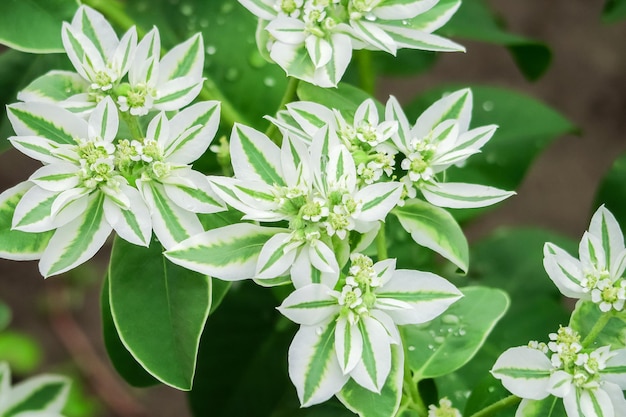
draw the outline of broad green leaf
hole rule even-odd
[[[509,347],[526,345],[530,340],[548,341],[548,334],[558,329],[559,325],[567,323],[569,315],[562,302],[562,297],[544,270],[542,261],[543,246],[545,242],[549,241],[569,251],[575,250],[577,243],[550,232],[537,229],[502,229],[473,245],[470,256],[473,264],[465,281],[475,285],[497,287],[507,292],[511,301],[509,310],[493,329],[490,336],[473,359],[454,373],[436,379],[440,396],[448,396],[461,410],[467,400],[467,393],[476,386],[476,382],[486,377],[499,355]],[[497,381],[492,386],[500,385]]]
[[[474,97],[474,108],[471,127],[476,127],[495,124],[500,126],[491,140],[482,148],[482,152],[469,158],[463,167],[453,166],[446,170],[446,181],[482,184],[505,190],[515,190],[521,183],[527,171],[537,157],[554,139],[566,134],[576,132],[576,127],[563,116],[548,106],[532,98],[510,90],[495,87],[471,86]],[[422,95],[404,109],[412,121],[444,93],[458,90],[458,84],[434,89]],[[466,219],[478,214],[478,210],[454,211],[456,218]]]
[[[391,213],[397,216],[404,230],[410,233],[415,242],[433,250],[452,262],[466,273],[469,266],[469,252],[467,240],[461,228],[448,211],[420,200],[414,199],[405,202],[404,206],[398,206]]]
[[[504,46],[509,50],[518,67],[527,79],[535,80],[542,76],[550,65],[552,55],[547,46],[541,42],[508,32],[502,28],[501,22],[489,8],[484,0],[466,0],[450,21],[440,31],[442,35],[463,39],[475,40]]]
[[[622,0],[606,0],[602,14],[602,18],[605,23],[615,23],[622,20],[626,17],[626,1]]]
[[[338,397],[347,408],[361,417],[387,417],[394,416],[399,407],[403,392],[402,392],[404,372],[404,355],[401,346],[396,345],[392,345],[392,367],[389,375],[382,389],[380,394],[367,390],[359,385],[351,378],[346,384],[342,390],[338,393]]]
[[[31,186],[26,183],[22,183],[0,194],[0,257],[8,259],[19,260],[31,260],[39,258],[48,244],[53,232],[37,233],[28,233],[15,230],[11,230],[13,214],[16,206],[19,201],[24,194]]]
[[[199,352],[197,374],[193,389],[188,395],[190,405],[194,415],[218,417],[247,416],[274,416],[273,410],[282,408],[286,403],[297,403],[295,391],[288,378],[287,367],[287,351],[296,327],[273,308],[278,304],[269,291],[250,282],[234,283],[222,305],[207,321]],[[300,408],[298,403],[294,409]],[[293,417],[292,413],[285,416]]]
[[[371,97],[366,92],[348,84],[340,83],[337,88],[324,88],[315,86],[301,81],[298,86],[297,93],[300,100],[305,101],[312,101],[330,108],[339,110],[347,121],[351,122],[357,108],[362,102]],[[380,115],[384,114],[384,107],[378,101],[376,104]]]
[[[154,385],[160,382],[149,374],[131,354],[121,341],[113,320],[109,298],[109,280],[107,275],[104,281],[101,296],[101,313],[103,337],[105,346],[110,360],[116,370],[128,384],[137,387],[145,387]]]
[[[608,322],[597,337],[591,347],[611,346],[612,349],[618,349],[626,347],[626,312],[622,312],[610,318]],[[587,336],[593,327],[603,314],[597,305],[591,301],[581,301],[579,300],[571,317],[569,325],[574,329],[580,333],[583,339]]]
[[[441,376],[454,371],[470,361],[482,346],[497,322],[502,318],[509,305],[509,299],[505,292],[497,289],[482,287],[467,287],[462,289],[464,297],[455,303],[442,315],[424,326],[403,326],[404,341],[408,346],[407,360],[410,367],[418,378],[423,379]]]
[[[596,194],[593,209],[604,203],[607,208],[616,218],[621,225],[626,225],[626,152],[614,161],[613,165],[603,179]]]
[[[523,400],[519,407],[518,412],[522,417],[567,417],[563,404],[562,399],[553,396],[549,396],[542,400]]]
[[[0,333],[0,362],[4,361],[8,362],[12,370],[17,374],[27,374],[35,371],[41,363],[43,359],[43,350],[34,338],[26,334],[8,330]]]
[[[76,0],[3,0],[0,4],[0,43],[21,51],[35,53],[52,53],[64,51],[61,39],[61,32],[62,22],[71,20],[80,3]]]
[[[22,101],[47,101],[60,102],[74,95],[88,91],[89,84],[79,75],[75,72],[65,71],[53,70],[37,78],[19,92],[19,96]]]
[[[211,280],[206,276],[179,267],[166,260],[162,255],[163,247],[154,241],[149,248],[138,247],[116,238],[113,247],[109,269],[109,297],[113,319],[121,341],[133,356],[147,371],[161,382],[182,390],[189,390],[194,377],[197,351],[201,333],[211,307]]]
[[[11,311],[9,307],[4,303],[0,300],[0,332],[4,330],[7,327],[11,320]]]

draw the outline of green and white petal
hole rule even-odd
[[[15,148],[24,154],[32,158],[48,164],[57,163],[62,159],[56,153],[63,146],[52,140],[37,136],[14,136],[7,138]]]
[[[556,397],[562,398],[568,395],[572,389],[576,389],[573,385],[573,376],[569,373],[563,370],[558,370],[551,374],[547,391],[552,395]]]
[[[376,392],[380,392],[387,378],[391,369],[391,351],[390,344],[391,340],[387,331],[382,324],[373,318],[365,316],[360,319],[357,325],[362,337],[362,350],[361,359],[350,373],[350,375],[358,384],[371,391]]]
[[[396,270],[396,259],[390,258],[378,262],[373,265],[373,268],[380,282],[380,286],[384,287],[393,277]]]
[[[256,265],[262,248],[271,237],[278,233],[285,232],[285,229],[264,227],[246,223],[239,223],[207,231],[194,236],[174,246],[164,253],[166,257],[174,263],[191,270],[221,279],[231,281],[247,279],[255,277]]]
[[[398,121],[398,130],[391,138],[400,151],[406,154],[410,153],[409,149],[413,137],[408,120],[400,104],[394,96],[390,96],[390,97],[386,104],[385,113],[386,120]]]
[[[70,163],[54,163],[56,164],[46,165],[40,168],[31,175],[29,179],[32,182],[43,189],[48,191],[59,192],[68,190],[77,187],[80,181],[80,167]]]
[[[253,14],[261,19],[266,20],[270,20],[274,19],[277,15],[277,13],[273,7],[276,1],[270,0],[239,0],[239,4],[240,3]]]
[[[241,181],[237,179],[228,177],[218,177],[212,176],[207,178],[212,188],[219,197],[229,205],[238,210],[246,214],[245,219],[261,221],[274,221],[285,220],[286,216],[276,211],[277,205],[274,195],[272,192],[273,188],[261,181]]]
[[[112,55],[108,57],[108,63],[117,74],[120,79],[122,77],[127,73],[134,58],[138,37],[136,28],[133,26],[124,34]]]
[[[465,47],[446,38],[419,30],[415,30],[407,27],[401,27],[393,25],[383,24],[377,25],[386,32],[389,37],[393,40],[398,48],[405,48],[422,50],[440,52],[465,52]]]
[[[92,140],[103,140],[107,142],[112,143],[118,133],[119,121],[117,107],[110,96],[107,96],[100,101],[89,117],[89,128],[88,137]]]
[[[255,278],[260,279],[269,279],[281,276],[292,266],[298,252],[298,244],[292,241],[292,234],[288,233],[279,233],[269,239],[262,249],[258,260],[255,274]]]
[[[107,221],[121,238],[136,245],[149,247],[152,231],[152,226],[150,212],[138,191],[133,187],[126,185],[120,185],[121,192],[124,194],[130,203],[127,209],[120,207],[116,202],[109,198],[105,198],[104,203],[104,212]]]
[[[619,349],[612,352],[614,356],[607,360],[606,368],[601,371],[602,376],[602,380],[618,385],[621,390],[626,390],[626,349]]]
[[[425,111],[419,116],[412,131],[413,137],[421,138],[428,136],[438,125],[445,121],[450,119],[457,120],[458,126],[461,133],[468,131],[471,118],[473,103],[473,97],[470,89],[464,89],[448,94],[434,103]]]
[[[272,142],[266,135],[251,128],[240,124],[235,124],[231,136],[230,142],[231,160],[236,178],[240,180],[254,180],[261,181],[269,185],[286,186],[281,167],[281,152],[277,145]]]
[[[33,101],[44,102],[59,103],[77,94],[83,93],[87,91],[90,85],[79,74],[69,71],[53,70],[37,78],[17,94],[17,100],[27,102]]]
[[[312,36],[307,34],[306,30],[305,23],[301,20],[284,16],[279,16],[278,18],[274,19],[264,28],[279,42],[291,45],[300,45],[304,43],[307,37]]]
[[[362,221],[369,222],[384,220],[387,215],[397,204],[401,195],[403,187],[401,183],[395,182],[385,182],[383,183],[376,183],[365,187],[356,193],[355,200],[362,202],[361,212],[357,218]]]
[[[119,43],[118,38],[112,26],[105,18],[102,14],[91,8],[86,6],[80,6],[74,16],[71,25],[91,41],[98,51],[104,60],[113,54]]]
[[[300,325],[313,326],[326,322],[339,314],[340,308],[337,300],[339,294],[323,284],[310,284],[298,289],[289,295],[277,309],[284,315],[292,321]]]
[[[340,185],[344,187],[348,190],[355,190],[357,182],[356,167],[352,155],[348,149],[344,145],[339,145],[330,149],[326,170],[321,172],[320,178],[323,178],[332,190],[332,185]]]
[[[606,392],[609,397],[613,407],[615,416],[626,416],[626,399],[624,398],[624,394],[621,388],[614,384],[606,382],[602,384],[601,389]]]
[[[56,417],[64,407],[68,397],[70,389],[70,380],[65,377],[57,375],[41,375],[28,379],[14,386],[10,391],[10,396],[2,409],[3,416],[20,416],[25,415],[34,416],[35,411],[37,415],[46,416],[51,415]]]
[[[480,150],[494,135],[498,127],[497,125],[487,125],[462,133],[461,133],[455,146],[452,150],[454,152],[469,149],[476,151]]]
[[[600,238],[588,232],[585,232],[579,244],[579,257],[583,270],[602,271],[611,267],[605,263],[607,258]]]
[[[203,79],[190,76],[185,76],[168,81],[158,86],[157,96],[153,104],[155,109],[166,111],[175,111],[185,106],[193,101],[197,96],[201,90],[203,85]]]
[[[215,213],[226,209],[223,203],[214,192],[205,176],[199,172],[190,170],[181,170],[180,174],[187,182],[187,184],[172,184],[164,183],[164,189],[169,198],[182,208],[195,213]]]
[[[22,197],[34,184],[27,182],[23,182],[0,193],[0,257],[5,259],[18,260],[30,260],[39,259],[46,247],[51,236],[51,232],[41,233],[28,233],[10,229],[15,208]],[[2,390],[2,371],[0,368],[0,397]]]
[[[51,230],[55,227],[52,211],[52,206],[60,193],[45,190],[39,187],[35,186],[27,191],[20,200],[15,209],[12,221],[12,228],[24,232],[41,232]]]
[[[190,212],[180,207],[176,204],[168,197],[163,185],[152,182],[147,182],[137,181],[138,188],[151,213],[152,225],[155,234],[163,246],[168,249],[196,234],[202,233],[204,230],[196,214]]]
[[[289,187],[295,187],[304,185],[308,188],[311,181],[311,173],[310,158],[307,146],[304,142],[285,137],[282,144],[281,151],[281,164],[285,181]]]
[[[288,104],[287,109],[292,118],[298,123],[298,125],[308,136],[313,137],[317,131],[325,125],[329,125],[334,129],[336,128],[336,124],[334,114],[330,109],[318,103],[306,101],[300,101]]]
[[[380,6],[375,7],[372,11],[372,14],[378,18],[388,20],[393,20],[410,19],[418,15],[427,11],[437,4],[438,0],[398,0],[394,1],[383,2]]]
[[[62,28],[62,42],[67,55],[77,72],[86,80],[94,81],[93,76],[98,72],[107,68],[102,54],[90,39],[83,33],[79,30],[66,22],[64,22]]]
[[[158,75],[158,69],[161,45],[160,42],[160,35],[156,26],[146,34],[139,43],[135,52],[135,56],[129,70],[128,77],[131,85],[135,86],[140,84],[144,84],[148,86],[155,86]]]
[[[449,21],[459,8],[461,5],[461,0],[440,0],[435,6],[409,20],[407,26],[413,29],[429,33],[433,32],[440,28]],[[397,26],[405,26],[401,21],[395,20],[397,21],[385,22]]]
[[[376,306],[387,314],[399,325],[424,323],[442,314],[449,306],[462,297],[462,293],[451,283],[437,275],[427,272],[408,270],[396,270],[391,280],[376,290]]]
[[[327,189],[327,180],[326,180],[329,163],[329,155],[335,150],[343,147],[334,129],[330,129],[329,126],[324,126],[317,132],[313,138],[310,150],[315,185],[319,191],[326,193]]]
[[[589,232],[600,240],[605,253],[606,260],[604,265],[613,266],[616,261],[619,254],[625,249],[624,238],[619,224],[613,214],[603,205],[597,209],[592,218],[590,223]]]
[[[185,42],[177,45],[168,52],[161,60],[159,64],[159,71],[158,84],[163,84],[167,81],[182,77],[189,77],[199,82],[202,78],[202,72],[204,65],[204,53],[203,38],[201,33],[197,33]]]
[[[298,289],[311,284],[322,284],[333,289],[339,278],[339,272],[338,268],[335,272],[323,272],[313,266],[309,254],[311,249],[307,250],[300,250],[294,261],[291,271],[291,279],[295,288]]]
[[[505,388],[515,395],[519,397],[537,400],[541,400],[549,395],[548,389],[549,387],[552,365],[548,357],[542,351],[523,346],[519,347],[510,348],[500,355],[490,372],[495,378],[500,379]]]
[[[386,330],[391,340],[390,341],[391,344],[396,344],[400,346],[402,345],[402,341],[400,333],[396,325],[391,317],[383,311],[374,309],[370,313],[371,316],[382,324]]]
[[[544,257],[543,262],[544,268],[550,278],[554,283],[562,294],[568,297],[575,298],[588,297],[583,288],[581,282],[584,278],[581,264],[579,260],[573,257],[568,253],[554,244],[547,242],[544,246]]]
[[[338,276],[340,270],[335,253],[327,244],[320,240],[311,240],[303,250],[307,250],[308,252],[311,263],[314,267],[323,273],[331,274],[329,276]]]
[[[13,104],[7,107],[7,114],[15,132],[19,136],[36,136],[45,138],[53,141],[59,144],[65,144],[76,145],[76,138],[86,138],[88,131],[87,122],[69,111],[51,103],[31,102],[27,103],[19,103]]]
[[[104,215],[104,193],[94,193],[87,200],[87,207],[81,215],[65,225],[56,230],[41,258],[39,265],[39,270],[44,277],[55,275],[68,271],[90,259],[104,244],[112,230]]]
[[[289,369],[289,375],[296,388],[301,405],[305,407],[324,402],[340,391],[348,379],[348,375],[343,375],[336,356],[334,343],[335,331],[335,320],[330,321],[318,326],[302,326],[296,334],[290,346],[288,355]]]
[[[344,374],[349,374],[357,365],[361,359],[363,351],[363,338],[359,329],[359,323],[355,323],[353,324],[344,318],[338,318],[335,331],[335,348],[339,364]]]
[[[581,388],[577,388],[569,393],[563,400],[567,416],[570,417],[617,417],[614,411],[610,396],[602,389],[589,390]]]
[[[9,399],[9,394],[11,386],[11,372],[8,363],[3,361],[4,362],[0,362],[0,410],[4,410],[5,406]]]
[[[162,145],[164,150],[164,154],[168,162],[179,164],[190,164],[196,160],[205,153],[213,139],[219,126],[220,112],[220,102],[216,101],[204,101],[190,106],[181,111],[170,120],[170,131],[169,138]]]
[[[332,58],[333,53],[331,44],[323,38],[316,36],[310,35],[305,38],[305,45],[308,53],[316,69],[325,66]]]
[[[395,56],[397,49],[396,43],[392,37],[376,24],[361,20],[351,20],[350,24],[354,34],[357,38],[375,49],[387,52]]]
[[[458,183],[430,183],[423,186],[421,190],[426,200],[432,204],[440,207],[451,208],[476,208],[489,206],[497,203],[517,193],[503,190],[493,187],[474,184]]]
[[[372,125],[379,125],[379,117],[378,110],[375,103],[374,103],[373,99],[369,98],[359,105],[355,112],[354,119],[355,125],[358,125],[360,122],[365,121]]]

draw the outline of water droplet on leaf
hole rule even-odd
[[[274,78],[270,77],[266,77],[264,80],[264,85],[268,87],[272,87],[276,85],[276,81]]]
[[[493,110],[494,108],[494,103],[491,101],[485,101],[482,105],[483,110],[487,112],[489,112]]]
[[[236,68],[232,67],[227,70],[225,74],[225,79],[228,81],[236,81],[239,76],[239,70]]]
[[[193,8],[191,4],[182,4],[180,10],[181,14],[185,16],[191,16],[193,13]]]
[[[442,322],[446,324],[458,324],[459,322],[460,321],[458,316],[451,314],[446,314],[442,316]]]
[[[207,55],[213,55],[215,54],[217,50],[215,46],[211,45],[210,45],[206,47],[206,51]]]

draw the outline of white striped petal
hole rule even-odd
[[[181,77],[188,77],[196,79],[196,81],[200,81],[202,77],[202,72],[204,65],[204,55],[203,38],[201,33],[197,33],[189,39],[169,50],[159,63],[159,73],[158,84],[162,84],[169,80]]]
[[[337,301],[338,293],[330,288],[322,284],[310,284],[298,289],[289,295],[277,309],[284,315],[292,321],[298,324],[312,326],[328,321],[339,313],[340,307]]]
[[[291,279],[295,288],[298,289],[310,284],[322,284],[333,289],[339,278],[339,271],[331,272],[323,272],[313,266],[309,254],[311,250],[300,250],[294,261],[291,271]]]
[[[260,279],[268,279],[277,277],[283,275],[292,266],[297,254],[298,249],[291,240],[291,234],[285,233],[279,233],[268,240],[262,249],[258,260],[255,278]]]
[[[543,265],[549,277],[554,283],[563,295],[574,298],[589,297],[585,293],[582,286],[581,281],[583,277],[582,267],[579,260],[573,257],[565,251],[553,244],[548,242],[544,246],[544,254]]]
[[[59,192],[69,190],[79,185],[79,174],[80,168],[74,164],[68,163],[54,163],[56,164],[46,165],[40,168],[29,177],[29,181],[31,181],[43,189],[50,191]]]
[[[391,20],[410,19],[418,15],[427,11],[437,4],[439,0],[414,0],[410,1],[384,2],[379,6],[375,7],[371,12],[378,18],[386,20]]]
[[[600,240],[605,253],[606,258],[605,265],[612,266],[616,261],[619,254],[625,249],[624,238],[619,224],[613,214],[603,205],[597,209],[592,218],[590,223],[589,232]]]
[[[390,343],[391,339],[383,325],[373,318],[365,316],[360,319],[358,323],[358,327],[362,337],[362,352],[361,359],[350,373],[350,376],[360,385],[374,392],[380,392],[389,374],[391,367],[391,350]]]
[[[309,35],[305,40],[306,49],[316,69],[325,66],[332,58],[332,47],[330,43],[324,39],[313,35]]]
[[[473,102],[473,96],[470,89],[463,89],[446,95],[434,103],[417,118],[412,134],[416,137],[426,137],[436,126],[445,121],[451,119],[457,120],[460,132],[466,132],[469,127],[472,112]]]
[[[219,125],[220,113],[220,103],[216,101],[204,101],[190,106],[181,111],[170,120],[170,131],[168,140],[164,144],[164,153],[168,161],[179,164],[190,164],[204,154],[214,137]]]
[[[527,347],[521,346],[508,349],[498,358],[491,371],[494,377],[500,379],[505,388],[515,395],[524,398],[539,400],[545,398],[549,395],[548,388],[549,387],[552,365],[548,357],[541,351]]]
[[[203,79],[190,76],[184,76],[165,82],[158,86],[157,96],[154,101],[153,107],[158,110],[169,111],[174,111],[186,106],[194,100],[201,91],[203,84]]]
[[[337,319],[337,323],[335,333],[335,347],[338,361],[344,374],[349,374],[361,360],[361,356],[363,352],[363,339],[357,324],[352,324],[344,318]]]
[[[118,133],[119,121],[117,108],[110,96],[106,96],[103,100],[100,101],[89,117],[89,130],[88,135],[89,139],[94,140],[102,139],[107,142],[113,142]]]
[[[397,204],[402,192],[402,184],[397,182],[385,182],[381,183],[376,183],[365,187],[358,191],[354,199],[363,203],[361,211],[357,218],[362,221],[369,222],[384,220],[387,215]]]
[[[421,190],[426,200],[432,204],[440,207],[451,208],[476,208],[489,206],[497,203],[517,193],[501,190],[494,187],[480,185],[476,184],[456,183],[431,183],[423,186]]]
[[[134,188],[127,185],[120,185],[121,190],[127,197],[130,203],[128,209],[123,209],[109,198],[104,199],[104,212],[107,221],[121,238],[136,245],[149,246],[152,232],[152,228],[150,212],[138,191]]]
[[[256,180],[264,182],[269,185],[286,185],[283,176],[281,168],[281,152],[277,145],[272,142],[269,138],[262,133],[243,125],[235,124],[232,131],[230,143],[231,159],[236,178],[242,180]]]

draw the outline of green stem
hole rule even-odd
[[[238,122],[244,124],[248,124],[246,117],[239,113],[236,109],[217,86],[215,82],[205,74],[205,79],[203,87],[198,97],[202,100],[216,100],[221,102],[221,122],[223,126],[229,127]],[[122,29],[127,30],[133,26],[137,26],[134,20],[126,13],[123,3],[115,0],[82,0],[82,3],[90,6],[99,11],[111,22]],[[137,32],[140,37],[146,33],[143,29],[137,27]]]
[[[610,313],[605,313],[601,315],[587,335],[581,343],[583,348],[586,348],[590,346],[608,323],[613,316],[613,312],[608,312]]]
[[[276,113],[284,108],[297,97],[297,88],[299,83],[299,79],[293,77],[289,77],[287,86],[285,92],[277,109]],[[280,146],[282,139],[278,133],[278,128],[271,122],[265,133],[273,142]]]
[[[125,123],[128,127],[132,138],[138,140],[142,140],[145,136],[139,123],[138,118],[133,116],[128,112],[124,112],[120,111],[119,113],[120,117]]]
[[[369,94],[373,96],[375,94],[376,86],[376,78],[373,64],[372,55],[372,51],[363,49],[355,52],[358,67],[360,87]]]
[[[509,407],[513,406],[517,404],[521,401],[521,398],[514,395],[511,395],[496,402],[472,415],[469,417],[487,417],[493,415],[502,410]]]
[[[385,223],[381,221],[381,225],[376,237],[376,245],[377,251],[378,261],[384,260],[388,258],[387,246],[386,241],[386,234]]]
[[[406,408],[413,408],[417,412],[420,417],[427,417],[428,411],[420,395],[417,387],[417,383],[413,380],[411,371],[407,360],[405,360],[404,371],[404,391],[407,393],[408,397],[409,404],[407,404]]]

